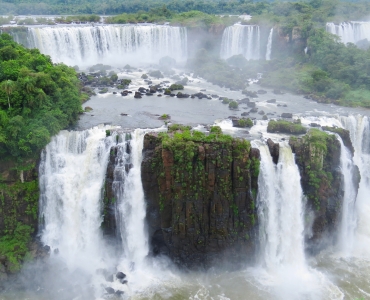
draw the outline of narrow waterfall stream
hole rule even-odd
[[[270,33],[268,39],[266,54],[266,60],[271,60],[272,45],[272,41],[274,28],[271,28]]]
[[[339,231],[339,250],[343,252],[348,255],[352,253],[354,242],[354,236],[356,228],[357,222],[357,216],[355,208],[356,195],[357,191],[354,183],[355,173],[355,167],[352,159],[352,155],[348,148],[344,145],[343,141],[340,136],[336,136],[340,142],[341,146],[341,168],[343,176],[343,188],[344,192],[343,201],[342,216],[341,227]]]

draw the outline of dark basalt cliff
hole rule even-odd
[[[147,219],[152,254],[167,254],[177,263],[187,267],[197,267],[208,266],[214,262],[218,264],[225,262],[240,264],[253,257],[255,252],[257,220],[256,201],[257,184],[259,168],[259,150],[251,148],[249,142],[235,139],[229,142],[176,142],[171,136],[166,143],[162,138],[154,133],[146,135],[144,139],[142,170],[142,179],[147,205]]]
[[[308,134],[300,138],[290,138],[290,144],[295,155],[297,164],[300,172],[303,191],[307,198],[306,218],[306,222],[312,223],[312,232],[306,236],[306,247],[308,251],[315,253],[324,247],[322,243],[324,237],[330,237],[335,241],[335,233],[340,221],[344,194],[342,173],[340,167],[341,146],[335,135],[326,133],[316,129],[311,129]],[[359,184],[359,170],[355,168],[354,183],[357,189]],[[352,145],[346,145],[351,149]],[[314,214],[310,216],[309,212]]]

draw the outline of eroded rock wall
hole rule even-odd
[[[167,254],[178,264],[188,267],[197,267],[208,266],[212,264],[231,263],[238,265],[253,257],[256,246],[257,223],[256,198],[259,167],[259,150],[250,148],[249,142],[234,139],[232,143],[212,142],[189,142],[169,147],[164,146],[160,137],[155,134],[147,134],[144,139],[142,170],[142,179],[147,205],[147,221],[149,228],[149,235],[153,254]]]

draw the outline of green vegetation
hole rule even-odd
[[[8,34],[1,34],[0,40],[0,157],[19,161],[29,158],[39,157],[40,150],[46,146],[52,136],[76,121],[80,112],[82,112],[81,101],[84,97],[80,91],[80,83],[74,69],[61,64],[54,65],[48,56],[43,55],[36,49],[27,49],[15,43]]]
[[[283,120],[272,120],[268,122],[267,132],[272,133],[277,133],[296,134],[305,134],[308,130],[298,122],[290,122]]]
[[[237,109],[239,106],[237,102],[235,101],[231,101],[229,104],[229,108],[232,109]]]
[[[332,167],[330,164],[331,158],[334,152],[340,151],[340,146],[338,141],[335,136],[335,135],[327,133],[318,129],[310,129],[306,135],[299,139],[290,139],[290,144],[294,150],[298,146],[301,150],[299,157],[299,165],[303,166],[303,171],[306,175],[302,177],[304,182],[303,186],[307,186],[305,193],[312,206],[318,211],[321,209],[322,202],[326,199],[327,195],[325,194],[330,188],[333,180]]]
[[[249,118],[241,118],[243,119],[239,119],[238,122],[238,126],[241,127],[253,127],[253,125],[254,125],[252,120]]]
[[[183,90],[184,88],[184,86],[180,84],[172,84],[169,88],[170,91],[179,90]]]
[[[33,231],[31,227],[27,225],[22,225],[21,223],[17,223],[17,226],[13,233],[8,235],[4,235],[0,237],[0,255],[5,257],[7,259],[8,271],[12,272],[16,272],[20,270],[21,264],[25,259],[26,255],[28,252],[28,245],[31,240],[31,235]]]

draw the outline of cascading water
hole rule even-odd
[[[238,55],[242,54],[246,59],[251,60],[251,59],[256,60],[260,59],[260,30],[259,26],[255,25],[244,25],[236,24],[226,28],[223,34],[222,39],[220,57],[223,59],[227,59],[234,55]]]
[[[135,61],[143,63],[157,63],[160,58],[166,56],[171,56],[179,62],[187,61],[187,33],[186,28],[160,25],[107,25],[105,26],[78,26],[30,27],[28,35],[29,47],[33,48],[37,48],[44,54],[50,55],[54,62],[61,62],[71,65],[90,66],[97,63],[104,63],[117,65],[121,65]]]
[[[350,133],[351,140],[355,150],[353,161],[359,168],[361,179],[356,200],[356,209],[358,221],[355,236],[354,252],[358,255],[368,257],[370,256],[370,221],[369,217],[370,213],[370,200],[369,202],[370,189],[370,126],[368,117],[359,115],[357,116],[341,117],[342,124]]]
[[[261,164],[258,184],[259,190],[257,201],[261,226],[260,232],[261,246],[261,261],[262,269],[254,270],[256,278],[263,288],[267,287],[274,296],[274,299],[342,299],[343,295],[336,286],[326,279],[323,274],[308,267],[305,257],[304,248],[304,217],[303,202],[304,198],[300,180],[300,173],[290,146],[285,142],[280,144],[278,165],[274,164],[268,148],[265,144],[258,145],[261,155]]]
[[[43,223],[41,232],[43,243],[50,246],[52,250],[58,249],[59,253],[70,269],[79,268],[85,269],[91,272],[101,267],[103,255],[103,243],[100,232],[101,218],[101,192],[105,176],[110,149],[113,143],[113,137],[106,138],[105,128],[95,128],[89,130],[78,132],[63,131],[53,138],[43,152],[40,165],[40,219]]]
[[[271,28],[270,33],[268,39],[266,54],[266,60],[271,60],[272,44],[273,32],[273,28]]]
[[[286,265],[290,265],[298,269],[305,268],[305,263],[303,237],[304,226],[303,219],[303,194],[300,182],[300,176],[298,168],[295,163],[293,154],[289,146],[283,143],[280,147],[280,153],[278,165],[274,165],[268,147],[265,145],[259,147],[261,152],[261,174],[259,178],[259,184],[258,205],[261,218],[263,234],[263,242],[262,249],[264,249],[263,260],[267,268],[275,268]]]
[[[339,246],[340,250],[346,254],[351,254],[354,241],[354,235],[356,227],[357,221],[355,209],[355,203],[357,191],[353,179],[354,177],[355,167],[353,163],[352,156],[351,152],[349,150],[344,144],[340,136],[336,136],[340,142],[341,146],[341,155],[340,159],[341,163],[341,168],[343,176],[342,186],[344,193],[343,199],[342,216],[341,227],[339,231]]]
[[[344,44],[350,43],[354,43],[355,44],[360,41],[366,39],[370,42],[370,22],[343,22],[338,25],[331,23],[326,23],[326,31],[339,36]]]

